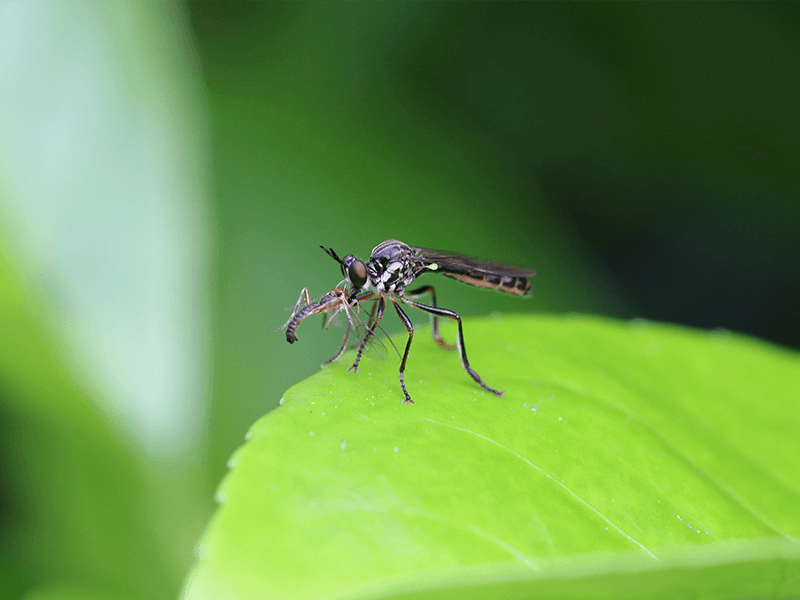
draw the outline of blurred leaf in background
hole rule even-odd
[[[172,455],[198,443],[204,398],[208,316],[206,299],[209,278],[208,165],[196,61],[192,60],[189,32],[175,30],[175,18],[184,18],[181,9],[123,5],[8,3],[3,5],[1,58],[4,81],[0,129],[6,239],[22,270],[45,295],[55,311],[54,324],[85,379],[113,404],[109,409],[149,453]]]
[[[0,588],[14,596],[25,589],[31,597],[118,595],[145,598],[174,598],[181,575],[192,557],[191,546],[211,505],[198,488],[208,389],[210,242],[208,152],[199,74],[183,5],[7,2],[0,5],[0,253],[2,268],[0,328],[0,448],[2,452],[2,543]]]

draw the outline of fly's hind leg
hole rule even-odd
[[[461,317],[456,313],[448,309],[425,305],[400,297],[403,302],[437,316],[450,318],[456,320],[458,324],[458,349],[463,367],[473,379],[477,383],[484,389],[500,397],[505,393],[488,386],[481,378],[476,371],[471,368],[467,357],[463,335]]]
[[[446,350],[455,350],[457,346],[453,344],[446,343],[442,338],[438,328],[438,315],[434,313],[430,313],[430,317],[432,328],[432,337],[440,347]],[[436,294],[434,288],[430,284],[422,287],[406,292],[405,298],[411,297],[415,299],[423,296],[429,292],[431,295],[433,308],[437,308]]]

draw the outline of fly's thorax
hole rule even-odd
[[[397,240],[388,240],[373,248],[371,253],[370,262],[374,261],[381,262],[391,262],[412,254],[412,249],[406,244]]]
[[[397,240],[388,240],[375,247],[367,264],[367,269],[370,281],[374,286],[377,292],[381,293],[402,292],[404,288],[416,278],[417,270],[413,253],[409,246]]]
[[[416,277],[416,272],[412,261],[401,259],[384,263],[374,262],[370,261],[367,267],[369,274],[370,281],[378,293],[402,292],[406,285],[410,284]]]

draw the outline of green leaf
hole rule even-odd
[[[416,332],[405,379],[416,405],[402,405],[395,359],[362,362],[358,375],[348,371],[351,354],[288,391],[281,407],[259,420],[231,461],[232,470],[218,492],[221,507],[201,542],[199,561],[187,584],[186,598],[362,598],[458,596],[468,587],[470,597],[630,597],[730,597],[800,594],[800,361],[796,353],[740,336],[638,322],[629,324],[589,317],[528,317],[519,315],[467,320],[464,333],[472,365],[488,383],[506,391],[502,399],[480,389],[461,369],[457,354],[440,351],[424,331]],[[393,339],[402,350],[404,334]]]

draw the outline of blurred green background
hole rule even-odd
[[[519,4],[37,3],[7,2],[0,5],[0,252],[0,590],[33,598],[92,597],[175,598],[229,458],[254,420],[276,406],[285,389],[312,373],[339,347],[338,333],[306,322],[293,347],[277,332],[304,285],[319,296],[341,281],[338,266],[318,248],[320,244],[365,258],[385,238],[538,268],[533,300],[519,300],[434,278],[441,304],[468,316],[498,311],[582,312],[655,319],[708,328],[725,327],[800,349],[800,204],[798,200],[799,14],[795,4]]]

